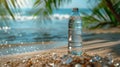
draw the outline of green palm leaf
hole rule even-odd
[[[105,2],[107,1],[105,0],[101,0],[100,4],[99,2],[98,5],[92,8],[91,11],[92,9],[92,13],[89,17],[89,15],[85,15],[85,17],[82,17],[83,20],[88,26],[92,24],[92,23],[97,24],[92,28],[102,27],[109,24],[111,26],[115,26],[119,25],[119,23],[111,11],[108,7],[108,4],[107,6]],[[115,2],[115,0],[111,0],[112,4],[114,5],[113,8],[115,9],[116,13],[118,13],[119,15],[120,11],[119,7],[120,5],[120,0],[116,0]]]
[[[39,20],[40,22],[40,20],[50,19],[50,17],[49,17],[52,13],[54,9],[56,9],[61,5],[64,3],[68,3],[72,0],[36,0],[34,4],[34,5],[33,9],[37,11],[33,11],[34,15],[35,16],[39,17],[36,19]],[[44,18],[45,19],[43,19],[43,18]]]

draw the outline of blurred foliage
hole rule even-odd
[[[85,13],[83,14],[86,16],[82,17],[83,22],[84,20],[84,24],[87,28],[91,27],[89,28],[98,28],[105,27],[106,25],[111,27],[112,26],[118,26],[120,23],[120,19],[119,21],[120,15],[120,7],[119,9],[120,4],[120,0],[89,0],[90,4],[91,2],[90,7],[91,5],[90,10],[92,13],[93,14],[89,15]],[[59,6],[64,4],[67,3],[71,2],[71,0],[34,0],[33,2],[34,4],[31,12],[30,12],[32,16],[33,14],[35,18],[37,15],[37,17],[36,21],[39,22],[43,22],[41,21],[45,22],[46,18],[47,20],[50,19],[50,15],[52,14],[53,9],[57,9]],[[6,21],[7,21],[6,18],[9,19],[7,16],[11,16],[11,18],[15,20],[15,12],[18,11],[14,9],[18,8],[16,9],[20,8],[19,3],[18,5],[19,0],[0,0],[0,16],[1,20]],[[23,2],[26,3],[26,1]],[[21,4],[22,6],[22,1]]]
[[[15,8],[13,9],[17,8],[15,7],[19,5],[15,4],[17,2],[14,0],[0,0],[0,17],[3,19],[7,17],[5,16],[11,16],[12,19],[15,19],[13,12],[14,11],[10,8]]]
[[[66,3],[68,3],[72,0],[36,0],[34,4],[33,9],[34,16],[37,16],[37,23],[38,21],[41,22],[43,21],[44,23],[47,18],[47,20],[50,19],[50,15],[52,14],[53,10],[59,8],[57,7],[61,7],[59,6]]]
[[[106,26],[110,27],[117,26],[120,24],[120,21],[116,18],[120,18],[119,16],[115,16],[118,15],[120,15],[120,7],[119,9],[120,5],[120,0],[109,0],[112,4],[109,4],[108,6],[108,0],[101,0],[102,1],[98,0],[95,0],[94,4],[95,3],[99,3],[95,6],[93,3],[89,5],[92,7],[90,7],[90,11],[93,13],[90,15],[89,15],[86,13],[83,14],[86,16],[82,17],[82,21],[83,20],[86,27],[89,28],[93,28],[91,29],[97,28],[108,27]],[[94,0],[90,0],[88,1],[92,1]]]
[[[52,14],[53,9],[57,9],[58,7],[64,3],[64,4],[67,3],[68,3],[72,0],[27,0],[29,1],[25,0],[24,0],[24,4],[22,1],[18,0],[0,0],[0,16],[1,20],[6,21],[7,18],[7,20],[11,18],[8,18],[8,16],[12,18],[14,21],[15,19],[15,13],[18,13],[16,12],[24,7],[20,7],[20,5],[23,5],[28,6],[32,4],[27,5],[27,3],[32,3],[30,2],[34,3],[32,10],[30,10],[31,15],[38,16],[37,19],[37,21],[41,21],[39,22],[46,20],[44,19],[49,19],[50,14]]]
[[[13,0],[0,0],[0,18],[1,22],[0,23],[0,27],[7,26],[8,26],[8,19],[11,19],[9,18],[14,19],[15,19],[15,18],[11,9],[10,3],[11,5],[12,3],[12,5],[15,9],[15,1]],[[11,17],[8,17],[9,16]]]

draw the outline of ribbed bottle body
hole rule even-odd
[[[69,21],[69,22],[68,26],[69,24],[68,28],[69,26],[68,30],[69,28],[68,35],[68,53],[74,55],[79,55],[79,57],[82,53],[82,23],[79,12],[77,11],[73,11],[73,13],[70,18]]]

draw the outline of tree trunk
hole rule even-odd
[[[112,13],[119,23],[120,23],[120,15],[118,14],[117,13],[113,7],[113,5],[111,1],[112,0],[105,0],[106,2],[106,4]]]

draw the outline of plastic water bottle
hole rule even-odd
[[[69,28],[68,33],[68,52],[69,54],[81,56],[82,52],[82,35],[81,37],[82,33],[82,24],[79,12],[79,9],[77,8],[73,8],[71,17],[69,18],[69,22],[68,26],[69,24],[68,28],[69,26],[68,30]]]

